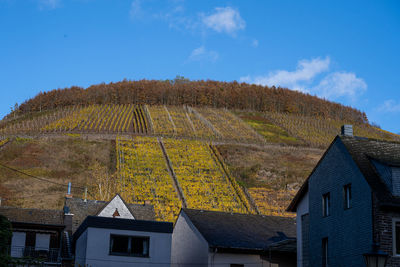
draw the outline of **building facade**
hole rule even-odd
[[[197,266],[245,267],[246,266],[265,266],[284,267],[295,266],[296,253],[295,242],[295,219],[278,217],[231,213],[188,209],[182,209],[175,225],[172,240],[172,266],[182,267]]]
[[[365,266],[364,254],[370,252],[374,244],[379,244],[379,249],[389,255],[388,266],[400,266],[400,247],[397,256],[396,249],[396,225],[400,226],[400,198],[393,193],[393,183],[397,183],[398,177],[392,168],[400,163],[400,144],[396,143],[369,139],[344,134],[336,137],[289,206],[288,211],[297,212],[297,266]],[[378,163],[388,167],[380,171]]]
[[[122,266],[171,266],[171,240],[173,227],[173,223],[149,221],[145,221],[130,219],[88,216],[74,234],[75,254],[75,266]]]

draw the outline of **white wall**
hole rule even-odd
[[[306,193],[298,204],[296,211],[296,221],[297,241],[297,265],[298,267],[302,267],[302,223],[301,219],[302,215],[309,213],[309,194],[307,190],[307,193]]]
[[[172,266],[181,267],[196,267],[193,263],[200,264],[196,266],[207,266],[208,262],[208,244],[207,242],[190,221],[184,212],[182,210],[175,225],[172,237],[172,257],[171,255]]]
[[[280,265],[274,264],[269,265],[269,262],[261,259],[260,255],[242,254],[219,253],[215,253],[210,252],[209,255],[209,265],[207,266],[214,267],[230,267],[230,264],[244,264],[245,267],[277,267]]]
[[[75,249],[75,266],[85,266],[86,262],[86,256],[87,238],[87,231],[83,232],[76,242]]]
[[[159,267],[166,266],[170,266],[171,258],[171,234],[165,233],[155,233],[136,231],[122,230],[95,228],[90,227],[86,229],[87,235],[87,243],[84,263],[90,266],[102,267],[115,266],[141,266],[145,267],[155,266]],[[143,236],[150,237],[149,257],[143,257],[121,256],[109,255],[110,238],[110,234],[136,236]],[[77,242],[76,251],[76,258],[81,248],[83,247],[78,247],[79,242]],[[82,238],[83,234],[78,240]]]

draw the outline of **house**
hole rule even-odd
[[[64,265],[72,260],[72,255],[65,250],[63,245],[65,241],[65,228],[63,220],[63,212],[59,210],[26,209],[6,206],[0,206],[0,214],[5,216],[11,222],[12,228],[12,236],[10,248],[10,256],[16,258],[27,261],[29,263],[28,259],[44,266],[58,266]]]
[[[296,243],[295,238],[296,228],[294,219],[290,218],[244,214],[188,209],[182,209],[176,222],[172,237],[172,266],[217,266],[222,267],[226,266],[230,267],[261,266],[295,266],[296,262]]]
[[[290,204],[287,210],[297,213],[297,266],[365,266],[364,254],[370,252],[373,246],[388,255],[388,261],[386,266],[400,266],[400,143],[376,140],[353,136],[352,126],[348,125],[342,128],[342,134],[336,137],[324,154],[321,159]]]
[[[152,220],[144,220],[154,218],[154,211],[151,205],[143,205],[127,204],[118,194],[109,202],[98,202],[86,200],[70,199],[66,201],[66,210],[69,210],[71,218],[73,235],[73,241],[75,249],[75,266],[151,266],[155,265],[160,266],[170,266],[171,258],[171,244],[173,224],[168,222],[159,222]],[[89,215],[80,223],[81,218],[87,214]],[[76,229],[73,227],[78,224],[80,226]]]
[[[153,206],[148,204],[134,204],[126,203],[118,193],[109,201],[103,201],[73,198],[68,195],[65,199],[64,214],[65,212],[65,222],[67,229],[70,233],[74,233],[80,225],[86,218],[88,216],[117,217],[122,218],[142,220],[155,220],[155,214]]]

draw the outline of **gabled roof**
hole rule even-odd
[[[8,218],[9,221],[16,223],[16,222],[21,223],[41,224],[52,225],[63,225],[63,210],[48,210],[34,209],[16,208],[18,207],[0,206],[0,214],[1,214]]]
[[[171,234],[173,231],[173,224],[169,222],[149,221],[129,219],[117,218],[102,217],[94,216],[88,216],[82,223],[74,234],[73,236],[74,242],[78,239],[81,234],[89,227],[96,228],[109,229],[124,230],[139,231],[144,232],[167,233]]]
[[[396,196],[393,196],[391,192],[377,172],[372,162],[374,160],[390,165],[400,166],[400,142],[378,140],[354,136],[345,136],[341,135],[336,137],[310,175],[304,183],[286,210],[295,212],[297,205],[308,189],[308,183],[310,178],[332,145],[338,140],[342,142],[355,163],[370,186],[372,191],[375,192],[382,206],[400,207],[400,198]]]
[[[210,248],[224,249],[229,250],[235,250],[243,252],[261,252],[266,250],[270,245],[285,240],[296,238],[296,228],[295,219],[282,217],[256,215],[199,210],[191,209],[182,209],[182,210],[205,239],[208,243]]]
[[[396,206],[400,207],[400,198],[391,194],[391,190],[386,185],[383,180],[379,175],[372,162],[374,160],[390,165],[400,166],[400,142],[393,142],[371,139],[355,137],[341,136],[341,140],[346,147],[349,153],[367,181],[370,186],[372,191],[376,193],[381,205]]]
[[[69,212],[73,215],[72,220],[73,218],[72,232],[75,232],[79,225],[84,221],[87,216],[92,216],[97,215],[106,207],[109,201],[85,200],[78,198],[66,198],[65,205],[69,208]],[[136,204],[131,204],[125,203],[131,213],[135,219],[142,220],[155,220],[155,215],[154,210],[152,205]]]
[[[133,212],[130,210],[128,205],[124,200],[119,194],[117,194],[105,205],[104,205],[102,209],[96,214],[97,216],[108,217],[115,217],[117,216],[121,218],[134,219]]]

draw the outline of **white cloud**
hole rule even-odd
[[[190,61],[209,61],[214,62],[218,59],[219,55],[216,51],[208,50],[203,46],[202,46],[193,50],[190,55],[189,58]]]
[[[258,47],[259,43],[260,42],[256,39],[255,38],[252,42],[252,46],[254,47]]]
[[[37,1],[39,2],[39,8],[42,9],[54,9],[60,6],[61,2],[61,0],[41,0]]]
[[[136,0],[132,1],[129,13],[131,18],[134,19],[136,18],[142,13],[141,0]]]
[[[286,87],[290,89],[312,94],[332,100],[335,100],[339,98],[348,98],[354,102],[358,96],[359,96],[367,90],[367,83],[361,78],[357,77],[354,73],[342,71],[329,73],[330,61],[330,57],[316,58],[309,60],[300,60],[297,65],[296,70],[292,71],[282,70],[272,71],[265,75],[251,77],[250,75],[241,77],[239,81],[244,82],[262,85]],[[327,73],[321,79],[319,75],[323,73]]]
[[[329,99],[336,99],[342,97],[348,97],[353,100],[367,89],[367,84],[363,79],[356,77],[355,73],[347,72],[335,72],[328,75],[323,79],[322,79],[318,85],[314,87],[311,91],[315,93],[319,96]]]
[[[386,100],[379,108],[378,106],[378,111],[386,113],[395,113],[400,112],[400,101],[398,104],[395,100],[391,99],[390,100]]]
[[[306,91],[304,82],[305,83],[311,82],[314,77],[321,73],[325,72],[329,69],[330,61],[330,57],[324,58],[326,59],[316,58],[309,60],[301,60],[298,62],[296,70],[292,71],[280,70],[270,72],[266,75],[256,76],[252,78],[248,76],[243,77],[239,79],[244,82],[248,82],[256,84],[263,85],[287,87],[293,89],[293,90]]]
[[[246,27],[246,23],[241,17],[239,11],[231,7],[217,7],[212,14],[208,15],[202,14],[202,21],[205,26],[214,30],[220,33],[225,32],[231,35],[235,35],[238,30],[242,30]]]

